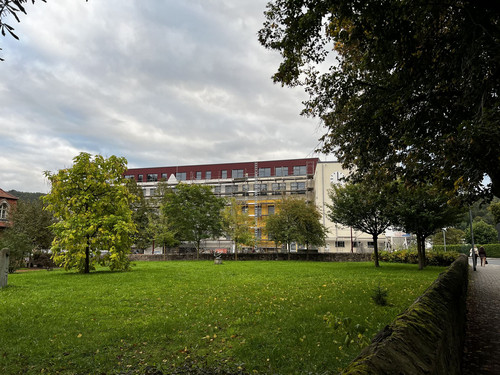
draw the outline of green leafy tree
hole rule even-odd
[[[234,242],[235,248],[235,261],[238,257],[238,251],[242,245],[250,245],[254,240],[254,236],[252,230],[252,221],[247,212],[243,212],[241,206],[235,198],[233,198],[229,201],[229,205],[225,206],[222,213],[223,225],[223,233],[227,236]]]
[[[225,204],[223,199],[214,195],[210,187],[204,185],[179,183],[175,190],[171,189],[165,193],[160,209],[167,219],[169,224],[179,240],[195,243],[196,251],[198,260],[201,242],[204,239],[219,237],[222,233],[222,221],[221,212]]]
[[[127,179],[126,185],[131,195],[135,196],[135,199],[130,199],[130,207],[132,211],[132,220],[136,227],[136,233],[132,236],[132,240],[136,247],[142,251],[150,245],[153,239],[153,236],[150,229],[150,224],[149,220],[152,209],[145,198],[142,190],[136,183],[135,179]]]
[[[432,237],[432,243],[435,245],[444,245],[444,239],[447,245],[458,244],[463,244],[465,237],[465,233],[462,229],[451,227],[447,227],[444,235],[442,229],[438,230]]]
[[[315,246],[319,246],[324,244],[326,235],[326,231],[319,221],[321,216],[315,205],[299,198],[289,197],[278,203],[276,213],[267,218],[265,229],[270,239],[274,241],[278,246],[283,243],[286,247],[289,258],[290,256],[290,248],[292,243],[305,244],[308,250],[310,245]]]
[[[98,264],[107,265],[112,270],[127,270],[129,266],[129,255],[133,237],[136,230],[132,218],[132,212],[130,208],[130,201],[134,199],[125,185],[123,175],[127,167],[127,162],[125,158],[112,156],[107,159],[100,155],[93,157],[87,153],[82,153],[73,159],[73,167],[60,170],[56,173],[44,172],[51,183],[51,192],[43,198],[49,210],[54,213],[56,221],[51,227],[55,235],[52,245],[53,258],[56,264],[62,265],[66,269],[76,269],[87,274]]]
[[[332,203],[329,207],[328,216],[332,222],[342,224],[371,235],[373,239],[374,247],[374,261],[375,267],[379,267],[378,244],[378,238],[391,224],[391,217],[388,209],[391,203],[390,188],[391,185],[374,181],[366,181],[354,184],[350,183],[343,185],[334,185],[329,193]]]
[[[25,258],[31,258],[34,252],[44,249],[49,249],[54,236],[50,228],[54,221],[53,214],[45,210],[42,202],[39,198],[34,200],[19,200],[15,208],[11,213],[11,227],[7,228],[3,236],[2,242],[4,247],[11,249],[11,271],[22,266],[24,262]]]
[[[494,218],[494,223],[496,224],[500,223],[500,202],[493,202],[495,203],[491,203],[489,207],[489,211],[490,211]]]
[[[472,226],[474,237],[474,244],[480,244],[485,245],[483,244],[498,243],[498,234],[496,230],[492,225],[488,224],[482,220],[473,222]],[[472,243],[471,233],[470,232],[470,228],[465,229],[465,241],[468,243]]]
[[[481,193],[492,193],[500,197],[500,117],[498,113],[500,106],[499,44],[500,36],[500,8],[495,2],[446,0],[437,2],[418,0],[410,2],[397,0],[380,1],[274,0],[267,3],[266,20],[258,38],[263,46],[281,53],[282,61],[273,78],[275,82],[290,86],[303,86],[309,95],[302,114],[319,118],[326,129],[321,150],[334,153],[346,168],[354,170],[353,177],[359,179],[382,167],[407,181],[439,183],[457,194],[472,197]],[[482,183],[486,174],[493,182],[484,188]]]
[[[298,231],[300,238],[299,243],[306,245],[306,259],[309,259],[309,254],[310,246],[321,246],[325,245],[325,239],[327,235],[327,230],[320,222],[322,216],[317,207],[314,203],[300,200],[302,202],[297,202],[298,219]]]
[[[392,220],[392,224],[396,226],[401,227],[407,232],[415,234],[417,241],[417,251],[420,271],[424,268],[426,263],[425,245],[425,241],[427,237],[435,233],[438,229],[455,224],[459,221],[464,212],[463,208],[455,206],[449,205],[449,197],[441,190],[432,186],[425,186],[409,187],[402,183],[398,183],[397,189],[393,195]]]
[[[149,225],[148,230],[154,240],[155,246],[158,245],[162,247],[162,252],[165,253],[165,249],[173,247],[179,244],[179,240],[176,238],[178,237],[173,227],[170,223],[168,219],[163,212],[158,212],[152,211],[149,216]]]

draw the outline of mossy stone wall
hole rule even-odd
[[[431,374],[461,374],[461,358],[465,336],[466,302],[469,266],[466,255],[461,255],[410,307],[375,337],[371,345],[364,349],[358,357],[341,373],[345,375],[388,374],[408,375]]]

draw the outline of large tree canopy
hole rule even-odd
[[[441,183],[450,191],[471,196],[491,192],[500,197],[500,47],[500,4],[483,0],[445,0],[440,2],[397,0],[374,1],[344,0],[275,0],[268,3],[264,27],[259,33],[259,40],[266,47],[280,52],[283,58],[273,81],[289,86],[302,85],[309,94],[303,114],[320,118],[328,131],[322,138],[324,152],[333,152],[347,168],[356,167],[354,177],[364,175],[382,166],[408,180]],[[489,176],[492,183],[486,187],[481,184],[485,176]]]
[[[47,205],[46,209],[54,213],[56,221],[51,227],[55,235],[52,245],[52,250],[54,262],[63,266],[67,269],[75,268],[84,273],[89,273],[96,263],[109,266],[111,270],[125,270],[129,268],[129,262],[128,255],[131,249],[132,237],[136,230],[133,220],[129,201],[135,198],[124,184],[123,174],[127,168],[127,162],[125,158],[113,156],[106,159],[100,155],[93,157],[87,153],[82,153],[73,159],[74,163],[72,167],[60,170],[56,173],[44,172],[51,183],[51,192],[43,198]]]

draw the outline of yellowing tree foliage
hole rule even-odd
[[[107,159],[100,155],[93,157],[87,153],[82,153],[73,159],[74,163],[71,168],[61,169],[57,173],[45,172],[45,176],[51,181],[51,192],[43,198],[47,205],[47,209],[54,213],[56,221],[51,227],[55,235],[52,245],[53,261],[67,270],[72,269],[77,269],[81,272],[88,273],[98,264],[109,266],[111,270],[127,270],[129,266],[128,254],[131,248],[131,236],[136,230],[132,220],[132,214],[129,203],[134,197],[124,184],[123,175],[126,169],[127,162],[125,158],[112,156]]]

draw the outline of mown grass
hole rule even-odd
[[[336,373],[354,358],[366,341],[412,303],[444,269],[430,266],[421,272],[413,265],[383,263],[379,270],[369,263],[258,262],[226,262],[218,266],[206,261],[194,262],[138,262],[131,272],[114,273],[103,270],[87,275],[65,272],[61,270],[18,273],[9,276],[9,287],[0,290],[0,374],[36,373],[85,374],[132,374],[180,372],[180,368],[200,368],[239,373],[291,374],[295,373],[330,374]],[[350,342],[344,339],[349,331],[331,321],[346,321],[366,327],[367,331]],[[388,291],[388,306],[378,306],[370,298],[378,284]]]

